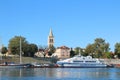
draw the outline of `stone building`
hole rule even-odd
[[[70,56],[70,48],[69,48],[65,46],[60,46],[62,47],[58,47],[55,52],[52,56],[62,59],[63,58],[69,58]]]

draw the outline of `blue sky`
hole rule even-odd
[[[60,46],[65,45],[69,47],[73,47],[73,48],[78,46],[83,48],[87,46],[89,43],[93,43],[95,38],[102,38],[106,40],[106,42],[110,43],[110,46],[111,50],[114,50],[114,46],[116,42],[120,42],[120,0],[0,0],[0,37],[1,43],[7,46],[9,42],[9,40],[15,36],[19,36],[20,35],[24,37],[25,37],[28,42],[37,44],[38,45],[47,45],[47,40],[50,28],[52,28],[54,36],[55,36],[55,45],[56,47]]]

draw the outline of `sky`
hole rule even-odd
[[[9,40],[15,36],[24,36],[29,43],[34,43],[37,45],[41,45],[46,46],[47,44],[48,35],[51,27],[53,32],[55,39],[55,47],[63,46],[64,45],[66,46],[75,48],[76,47],[80,47],[84,48],[89,44],[94,43],[95,38],[103,38],[106,42],[110,44],[111,51],[114,51],[114,45],[118,42],[120,42],[120,0],[0,0],[0,44],[3,44],[4,46],[8,46],[9,42]]]

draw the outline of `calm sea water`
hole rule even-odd
[[[31,69],[27,68],[25,69],[0,69],[0,80],[120,80],[120,68],[37,68]]]

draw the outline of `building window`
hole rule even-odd
[[[62,56],[64,56],[64,52],[62,52]]]
[[[67,54],[66,52],[67,56],[69,56],[67,51]]]
[[[50,39],[49,42],[52,43],[53,43],[53,39]]]

